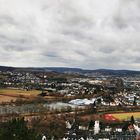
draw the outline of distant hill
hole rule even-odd
[[[60,67],[48,67],[46,68],[50,71],[54,71],[62,73],[69,73],[67,72],[74,73],[83,73],[85,70],[78,68],[74,68]]]
[[[26,67],[28,68],[24,67],[12,67],[0,66],[0,71],[30,71],[45,72],[51,72],[66,73],[72,73],[87,74],[93,74],[110,75],[121,76],[125,76],[130,75],[128,76],[135,75],[140,75],[140,71],[128,70],[119,70],[105,69],[89,70],[82,69],[78,68],[74,68],[60,67]]]
[[[61,67],[51,67],[47,68],[48,70],[53,71],[64,73],[75,73],[86,74],[90,73],[88,74],[95,74],[110,75],[122,76],[133,75],[140,75],[140,71],[128,70],[119,70],[105,69],[88,70],[77,68],[69,68],[63,67],[65,68]]]
[[[12,71],[16,69],[13,67],[1,66],[0,67],[0,71]]]

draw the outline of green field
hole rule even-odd
[[[113,116],[111,117],[113,117],[119,120],[130,120],[131,116],[134,116],[135,119],[140,119],[140,112],[132,112],[128,113],[119,113],[109,114]]]

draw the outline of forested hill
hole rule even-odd
[[[0,66],[0,71],[35,71],[40,72],[38,71],[45,72],[52,72],[50,71],[61,73],[72,73],[87,74],[94,74],[109,75],[123,76],[127,75],[131,76],[129,75],[140,75],[140,71],[128,70],[120,70],[104,69],[89,70],[87,69],[74,68],[62,67],[12,67]]]

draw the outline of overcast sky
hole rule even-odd
[[[0,0],[0,65],[19,66],[42,66],[40,67],[55,66],[78,67],[88,69],[106,68],[121,69],[140,69],[140,0]]]

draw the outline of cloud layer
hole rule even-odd
[[[0,65],[23,66],[58,66],[79,67],[92,69],[101,68],[128,69],[140,69],[140,0],[67,0],[11,0],[13,1],[5,0],[0,0]]]

